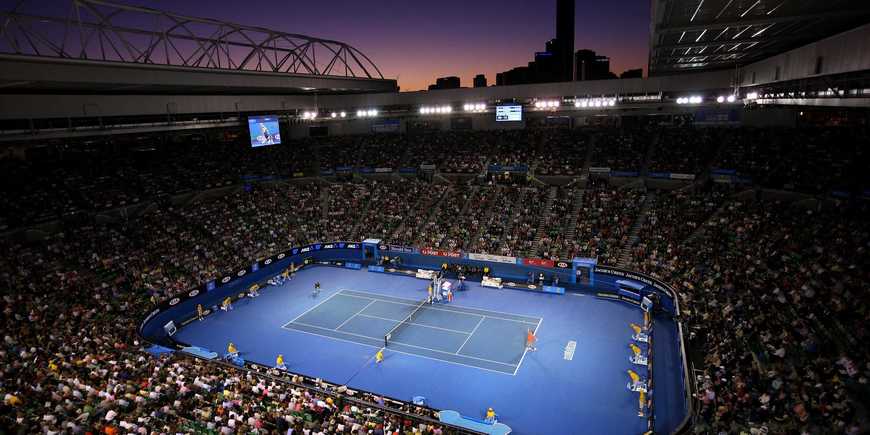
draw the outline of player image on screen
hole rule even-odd
[[[281,143],[280,130],[277,116],[262,116],[260,117],[250,117],[248,121],[249,125],[250,142],[252,147],[257,147],[280,144]]]

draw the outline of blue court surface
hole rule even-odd
[[[456,410],[464,415],[479,418],[490,405],[516,434],[637,434],[645,432],[647,420],[637,416],[637,395],[626,390],[628,368],[646,374],[629,362],[630,322],[642,323],[642,312],[636,307],[583,294],[558,295],[486,288],[471,283],[448,304],[420,305],[426,296],[428,282],[413,278],[318,266],[299,272],[295,279],[280,287],[266,287],[259,298],[241,300],[232,311],[216,313],[180,329],[174,338],[224,354],[228,341],[235,342],[245,360],[273,366],[277,355],[283,354],[289,371],[404,400],[423,395],[432,408]],[[663,383],[681,385],[676,342],[656,344],[658,396],[680,399],[680,390],[662,388]],[[683,414],[669,411],[657,401],[657,428],[675,428]],[[537,351],[526,352],[524,344],[528,329],[537,330]],[[375,363],[374,356],[389,332],[390,336],[383,363]],[[324,289],[315,297],[311,291],[317,280]],[[576,342],[576,352],[566,352],[569,342]]]

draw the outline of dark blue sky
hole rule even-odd
[[[260,0],[117,0],[122,3],[151,7],[188,15],[213,18],[342,41],[351,44],[369,56],[388,78],[397,78],[403,91],[424,89],[439,76],[460,75],[463,86],[470,86],[473,75],[484,72],[492,85],[496,73],[525,64],[532,59],[535,51],[543,51],[545,42],[555,36],[555,0],[504,0],[500,1],[444,0],[433,2],[401,0],[330,1]],[[642,67],[646,70],[649,33],[649,0],[577,0],[576,49],[589,48],[611,57],[611,69],[618,74],[626,69]]]

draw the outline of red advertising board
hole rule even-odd
[[[541,267],[554,268],[554,261],[545,259],[523,258],[523,265],[528,265]]]

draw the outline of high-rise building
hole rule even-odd
[[[576,71],[575,80],[579,81],[590,80],[600,80],[614,78],[617,77],[610,72],[609,57],[598,55],[595,51],[584,49],[577,51],[575,55]]]
[[[575,18],[575,0],[557,0],[556,21],[556,35],[554,51],[556,58],[558,71],[557,76],[559,81],[572,81],[574,77],[574,58]]]
[[[487,87],[487,79],[485,75],[483,74],[479,74],[474,77],[473,82],[473,87],[476,88]]]
[[[435,84],[429,86],[429,90],[450,89],[455,89],[460,88],[460,78],[455,76],[446,77],[438,78]]]
[[[619,76],[621,79],[634,78],[642,78],[643,74],[643,70],[639,68],[635,69],[629,69],[625,71]]]

